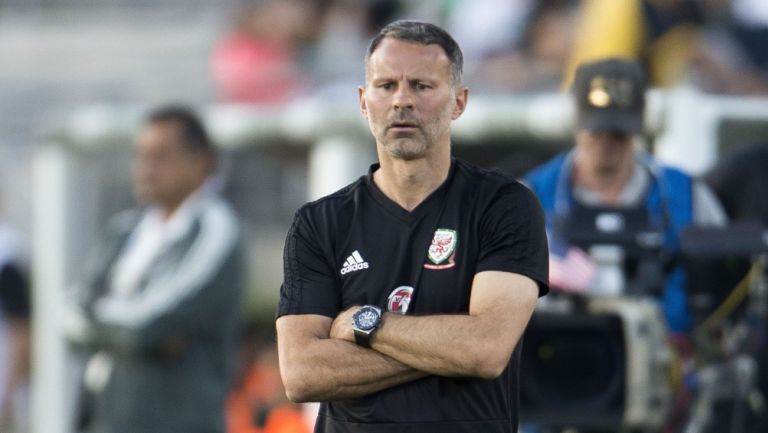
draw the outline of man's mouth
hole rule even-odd
[[[419,126],[415,123],[413,122],[393,122],[389,124],[389,129],[398,130],[410,130],[415,129]]]

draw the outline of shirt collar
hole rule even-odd
[[[162,211],[158,206],[151,206],[146,209],[140,223],[141,228],[153,228],[161,231],[165,242],[174,242],[179,240],[185,236],[191,228],[195,218],[206,201],[210,200],[215,189],[214,182],[210,179],[188,196],[167,220],[163,220]]]

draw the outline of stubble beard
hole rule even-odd
[[[384,148],[393,158],[408,161],[419,159],[423,157],[431,146],[421,129],[417,131],[413,132],[396,133],[394,137],[385,138],[384,144]]]
[[[436,119],[431,119],[427,122],[419,122],[412,118],[405,116],[401,116],[400,120],[409,120],[416,124],[415,130],[409,131],[390,131],[389,127],[385,127],[380,142],[386,152],[394,158],[399,160],[410,161],[424,158],[435,143],[436,139],[436,131],[429,127],[436,122]]]

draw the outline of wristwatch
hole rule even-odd
[[[365,305],[355,312],[352,318],[352,324],[354,332],[356,344],[357,344],[363,347],[370,347],[370,338],[374,331],[380,326],[382,313],[381,309],[372,305]]]

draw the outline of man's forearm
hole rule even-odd
[[[427,375],[376,351],[360,347],[348,341],[326,338],[311,338],[299,342],[279,340],[281,370],[284,384],[289,398],[295,402],[316,401],[327,401],[362,397],[394,386],[421,378]]]
[[[382,321],[382,325],[372,338],[372,348],[418,370],[441,376],[464,376],[486,378],[494,378],[501,374],[508,364],[510,357],[532,314],[538,295],[538,287],[534,281],[521,275],[510,273],[489,271],[476,274],[473,284],[473,291],[468,314],[454,315],[408,316],[386,313]],[[353,333],[344,329],[348,319],[340,315],[334,323],[332,335],[347,340],[353,337]],[[354,309],[349,309],[344,315],[353,314]]]
[[[307,347],[302,355],[301,366],[296,366],[295,375],[290,381],[296,386],[285,385],[291,401],[326,401],[362,397],[427,375],[380,353],[357,346],[353,343],[332,339],[318,340]]]
[[[372,341],[372,348],[381,353],[416,369],[443,376],[463,376],[491,378],[498,376],[509,361],[509,356],[519,337],[518,333],[511,337],[507,331],[503,332],[483,318],[465,315],[405,316],[388,315],[382,326],[376,333]]]

